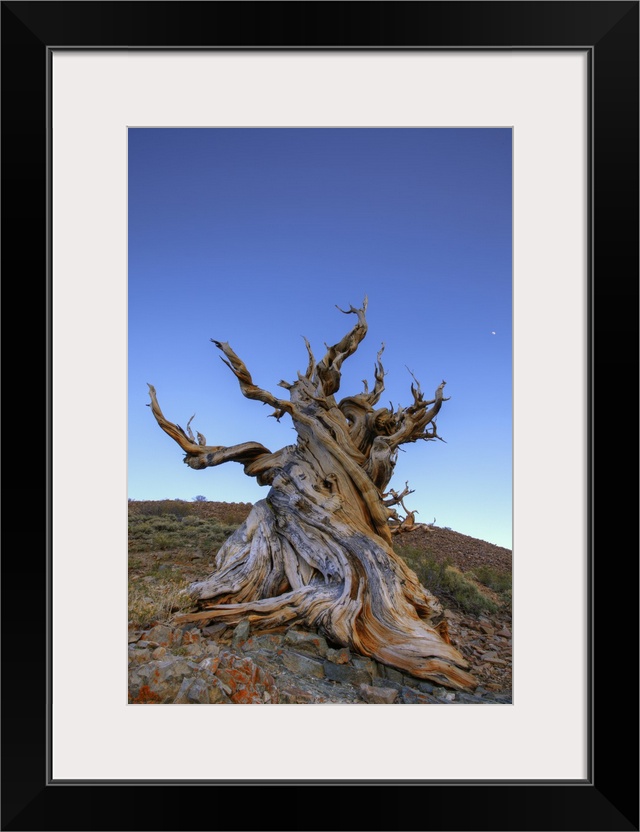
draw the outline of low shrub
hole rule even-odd
[[[489,566],[481,566],[473,569],[473,574],[478,581],[489,588],[499,593],[510,592],[512,587],[512,577],[510,573],[501,572]]]
[[[171,548],[172,540],[171,536],[166,534],[159,533],[152,536],[152,545],[153,549],[160,551],[166,550]]]
[[[411,547],[397,547],[396,551],[416,574],[421,584],[433,594],[452,605],[456,606],[463,611],[471,614],[494,613],[498,610],[498,605],[480,589],[473,579],[466,576],[447,561],[436,560],[429,554]]]

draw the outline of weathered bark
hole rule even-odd
[[[362,308],[345,311],[358,317],[352,330],[317,362],[307,341],[308,367],[293,383],[279,382],[290,394],[286,401],[256,386],[246,366],[226,342],[213,341],[238,379],[243,395],[274,407],[274,417],[291,416],[298,441],[274,453],[255,441],[229,447],[208,446],[200,433],[195,438],[188,422],[186,431],[164,418],[153,387],[149,384],[152,411],[160,427],[185,450],[185,463],[196,470],[232,461],[242,463],[246,474],[271,487],[265,499],[258,502],[243,525],[227,540],[217,554],[213,574],[190,588],[199,611],[179,617],[181,621],[236,623],[246,618],[255,629],[283,628],[299,623],[320,631],[331,640],[395,668],[457,689],[476,687],[463,655],[448,642],[445,628],[439,626],[442,610],[439,603],[393,550],[391,528],[413,523],[412,511],[402,521],[393,506],[401,503],[410,490],[385,492],[393,474],[399,445],[417,441],[439,439],[434,421],[444,401],[442,381],[432,400],[425,400],[417,380],[411,386],[413,404],[395,409],[375,408],[384,390],[384,369],[378,352],[374,388],[336,401],[343,361],[354,353],[367,332],[366,298]]]

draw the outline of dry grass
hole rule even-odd
[[[175,613],[193,608],[193,601],[185,591],[191,581],[184,579],[166,581],[162,580],[146,581],[142,578],[130,579],[129,586],[128,613],[130,627],[134,629],[145,629],[157,623],[168,624]]]

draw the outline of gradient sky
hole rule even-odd
[[[244,398],[234,377],[209,339],[228,341],[247,366],[256,384],[286,397],[278,382],[306,369],[305,335],[318,359],[355,324],[355,317],[338,312],[368,297],[368,334],[355,355],[345,361],[340,396],[361,392],[365,377],[372,386],[376,354],[384,341],[385,391],[378,406],[411,404],[411,369],[429,399],[444,378],[448,397],[437,420],[441,441],[403,445],[391,486],[401,490],[406,480],[415,491],[404,501],[419,522],[431,522],[511,549],[512,542],[512,137],[510,129],[359,128],[213,129],[129,129],[128,492],[132,499],[194,498],[234,502],[254,502],[268,495],[236,462],[195,472],[182,463],[183,451],[158,427],[150,411],[147,382],[155,386],[165,417],[184,426],[195,412],[192,428],[205,435],[208,444],[229,445],[254,439],[275,450],[296,440],[290,419],[269,419],[270,408]]]

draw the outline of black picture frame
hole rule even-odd
[[[43,358],[12,380],[8,420],[36,407],[34,400],[46,390],[46,430],[38,413],[32,430],[21,433],[37,456],[40,501],[34,504],[34,483],[27,477],[22,488],[12,485],[16,507],[4,515],[8,534],[38,514],[48,517],[37,546],[6,547],[2,563],[3,630],[2,635],[2,830],[155,830],[176,829],[371,830],[638,830],[638,590],[637,492],[623,475],[637,438],[638,210],[638,2],[509,2],[147,2],[54,2],[2,2],[2,214],[5,309],[21,323],[17,342],[32,354],[34,334],[43,333]],[[590,505],[588,555],[590,693],[589,773],[585,782],[548,781],[402,782],[348,781],[213,784],[156,781],[57,783],[48,779],[50,686],[49,594],[51,527],[51,237],[49,148],[50,116],[49,64],[52,48],[96,49],[237,48],[362,49],[412,48],[583,49],[589,53],[591,111],[589,209],[591,232],[589,274],[589,488]],[[541,667],[540,697],[562,697],[562,680],[546,678]],[[24,471],[29,464],[22,445],[10,470]],[[18,355],[13,335],[7,365]],[[16,444],[12,426],[11,451]]]

